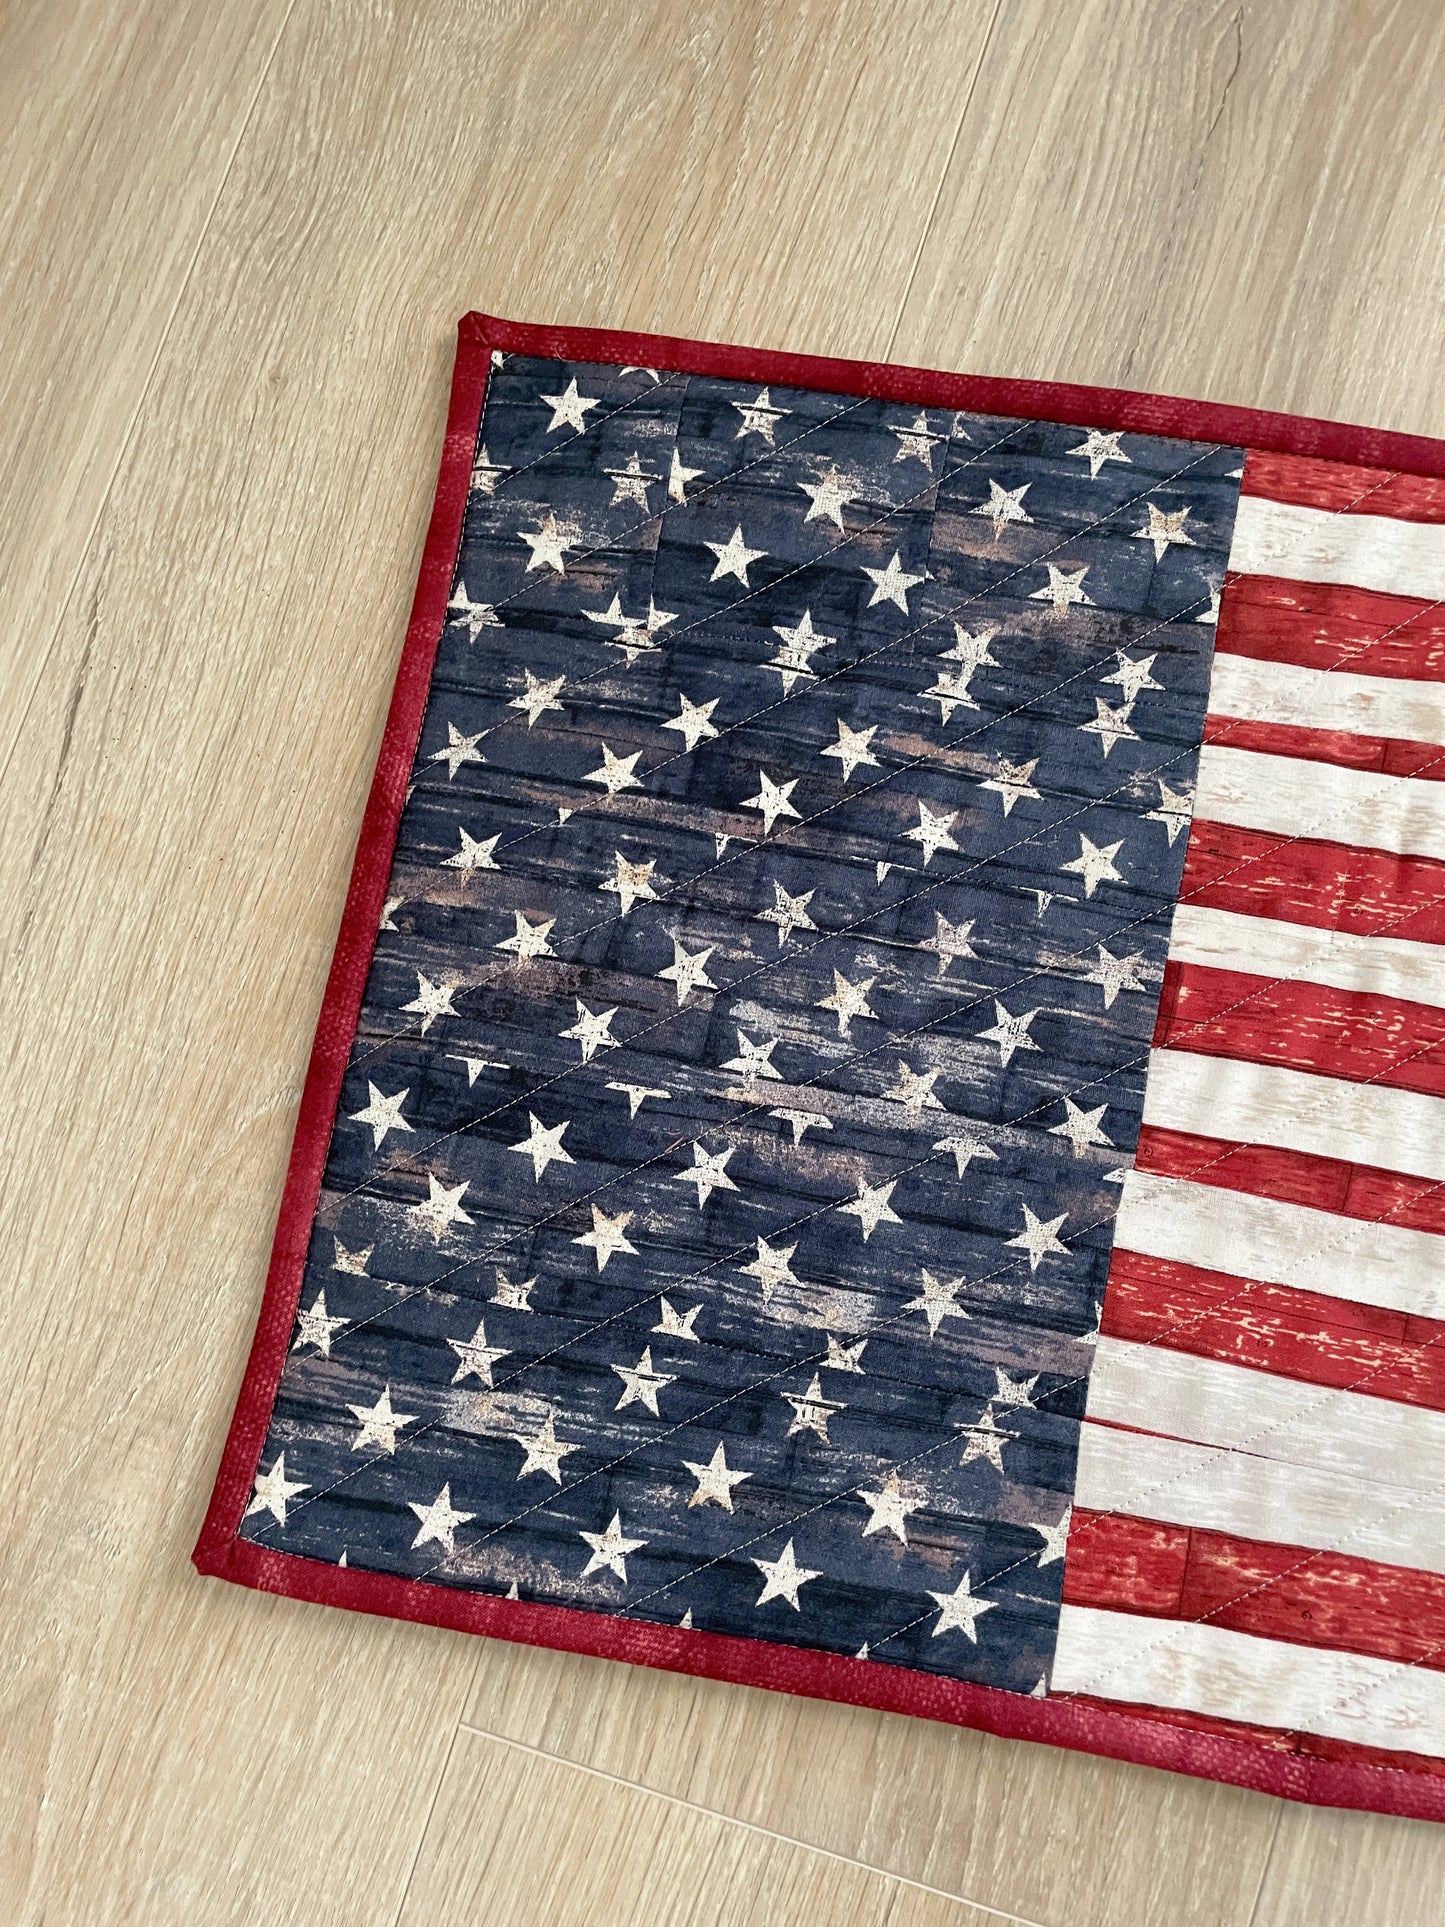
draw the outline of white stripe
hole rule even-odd
[[[1294,757],[1282,757],[1207,743],[1200,751],[1194,817],[1288,838],[1316,838],[1445,860],[1445,783],[1362,771]]]
[[[1178,961],[1294,982],[1306,982],[1348,991],[1396,997],[1438,1006],[1445,1005],[1445,946],[1382,936],[1364,936],[1215,909],[1181,902],[1175,910],[1168,954]]]
[[[1328,1471],[1367,1484],[1423,1491],[1445,1490],[1445,1414],[1385,1398],[1288,1379],[1239,1365],[1140,1342],[1100,1338],[1088,1384],[1087,1417],[1192,1442],[1245,1452],[1261,1460]]]
[[[1219,652],[1215,656],[1207,706],[1214,715],[1377,737],[1406,739],[1432,744],[1445,744],[1445,683],[1418,681],[1316,669]]]
[[[1359,1219],[1199,1183],[1133,1170],[1126,1177],[1115,1225],[1115,1247],[1160,1259],[1195,1265],[1270,1284],[1292,1287],[1419,1316],[1445,1319],[1445,1236]]]
[[[1429,600],[1445,599],[1445,526],[1366,514],[1350,514],[1275,502],[1259,496],[1240,496],[1228,566],[1232,571],[1288,577],[1312,582],[1342,584]]]
[[[1049,1682],[1053,1692],[1075,1692],[1314,1734],[1380,1748],[1436,1754],[1445,1744],[1445,1674],[1401,1662],[1266,1639],[1214,1625],[1064,1605]]]
[[[1282,1545],[1295,1545],[1445,1574],[1445,1500],[1410,1489],[1362,1482],[1311,1467],[1275,1462],[1249,1454],[1086,1423],[1082,1426],[1074,1498],[1078,1507],[1231,1534]]]
[[[1221,1136],[1445,1181],[1445,1100],[1415,1092],[1171,1049],[1151,1052],[1142,1119],[1151,1126],[1216,1137]]]

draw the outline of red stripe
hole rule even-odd
[[[1347,1390],[1445,1412],[1445,1322],[1419,1317],[1115,1248],[1110,1266],[1102,1320],[1104,1334],[1264,1371],[1297,1381]]]
[[[1300,981],[1288,981],[1172,960],[1167,962],[1153,1041],[1155,1048],[1173,1048],[1256,1063],[1281,1065],[1343,1079],[1445,1096],[1445,1010],[1429,1004]]]
[[[1135,1160],[1138,1169],[1157,1175],[1176,1177],[1373,1222],[1385,1223],[1445,1235],[1445,1184],[1369,1166],[1304,1153],[1146,1126],[1141,1128]]]
[[[1445,747],[1435,744],[1236,718],[1212,713],[1206,716],[1203,741],[1235,748],[1406,777],[1445,781]]]
[[[1445,862],[1315,839],[1290,839],[1195,818],[1186,855],[1181,900],[1220,909],[1364,935],[1386,935],[1415,941],[1445,943]]]
[[[1246,457],[1241,492],[1286,503],[1345,513],[1363,513],[1431,523],[1445,522],[1445,483],[1440,478],[1254,450]]]
[[[1348,1556],[1119,1516],[1075,1510],[1066,1555],[1063,1596],[1066,1603],[1210,1624],[1227,1630],[1308,1647],[1322,1647],[1445,1671],[1445,1577]]]
[[[1445,679],[1445,609],[1433,602],[1341,585],[1317,584],[1272,577],[1230,575],[1223,592],[1216,637],[1218,651],[1323,670],[1346,670],[1385,677],[1431,680]]]

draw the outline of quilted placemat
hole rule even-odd
[[[954,1721],[1326,1802],[1445,1815],[1445,515],[1445,444],[1159,397],[983,379],[471,317],[463,322],[435,514],[304,1096],[256,1343],[196,1560],[201,1571],[312,1600]]]

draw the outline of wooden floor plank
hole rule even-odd
[[[666,1927],[757,1927],[788,1920],[828,1923],[828,1927],[999,1927],[998,1916],[627,1785],[464,1730],[457,1740],[397,1927],[448,1927],[483,1920],[506,1921],[509,1927]]]
[[[1445,1919],[1445,1847],[1438,1824],[1394,1819],[1369,1814],[1285,1807],[1251,1927],[1414,1927]]]

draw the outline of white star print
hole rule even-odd
[[[961,706],[978,709],[979,705],[969,692],[969,677],[972,671],[965,670],[952,674],[940,672],[933,685],[922,693],[924,698],[939,703],[941,724],[947,725],[955,709]]]
[[[715,946],[708,946],[691,955],[675,936],[673,940],[674,963],[656,973],[660,979],[675,982],[677,1006],[681,1007],[694,989],[717,990],[718,986],[706,974],[706,966]]]
[[[658,894],[651,885],[657,859],[633,862],[614,850],[614,874],[598,886],[600,892],[618,895],[620,902],[620,915],[626,916],[637,901],[657,901]]]
[[[660,1322],[650,1329],[656,1334],[701,1344],[701,1339],[694,1328],[696,1320],[702,1308],[701,1303],[680,1314],[665,1295],[660,1295],[659,1301],[660,1311]]]
[[[966,1320],[971,1316],[957,1304],[957,1295],[965,1286],[965,1278],[939,1279],[927,1268],[921,1268],[922,1293],[901,1308],[903,1312],[922,1311],[927,1316],[930,1338],[936,1335],[945,1317],[950,1316]]]
[[[961,1424],[957,1429],[965,1436],[965,1445],[960,1457],[960,1466],[966,1466],[976,1459],[985,1460],[997,1471],[1003,1473],[1002,1451],[1005,1443],[1016,1441],[1018,1435],[998,1427],[990,1405],[975,1424]]]
[[[1100,698],[1095,698],[1096,716],[1094,720],[1078,726],[1081,733],[1094,733],[1100,738],[1102,753],[1105,761],[1119,740],[1138,738],[1130,723],[1131,702],[1113,709]]]
[[[942,1110],[944,1107],[933,1091],[933,1086],[942,1072],[937,1069],[921,1074],[915,1071],[901,1058],[898,1062],[898,1076],[893,1086],[884,1093],[886,1097],[900,1102],[909,1115],[918,1116],[926,1109]]]
[[[558,575],[565,574],[565,550],[580,546],[577,531],[570,523],[559,523],[556,515],[550,512],[540,522],[536,532],[519,531],[519,539],[531,547],[533,553],[526,566],[526,572],[549,565]]]
[[[915,829],[904,833],[904,839],[918,842],[923,851],[923,868],[927,868],[933,857],[939,850],[958,852],[959,846],[951,834],[951,829],[960,812],[934,812],[923,800],[918,800],[919,824]]]
[[[805,609],[799,622],[795,626],[773,625],[774,632],[783,638],[784,645],[777,655],[760,666],[780,674],[783,693],[788,695],[800,678],[815,679],[816,673],[810,666],[809,658],[819,650],[836,642],[836,637],[815,632],[810,610]]]
[[[528,1112],[530,1131],[527,1138],[508,1148],[514,1153],[530,1155],[534,1166],[534,1182],[539,1182],[552,1161],[571,1164],[575,1161],[561,1146],[562,1136],[570,1126],[570,1119],[552,1128],[544,1128],[535,1114]]]
[[[776,1108],[769,1114],[789,1123],[792,1129],[794,1146],[800,1144],[807,1129],[832,1130],[832,1121],[823,1113],[787,1108]]]
[[[461,1062],[467,1070],[469,1089],[473,1086],[482,1070],[490,1068],[506,1072],[510,1070],[510,1065],[497,1060],[486,1060],[463,1055],[449,1054],[451,1061]]]
[[[624,1535],[619,1512],[615,1512],[604,1533],[598,1534],[583,1531],[578,1533],[593,1550],[580,1576],[585,1578],[604,1566],[625,1583],[627,1575],[625,1561],[627,1555],[644,1546],[647,1542],[642,1539],[629,1539]]]
[[[1051,602],[1055,616],[1065,616],[1070,606],[1074,604],[1093,606],[1091,597],[1082,589],[1082,581],[1089,571],[1088,564],[1070,572],[1064,571],[1052,563],[1047,563],[1049,581],[1046,586],[1031,592],[1031,599]]]
[[[577,381],[574,377],[560,396],[543,394],[538,399],[552,408],[553,413],[548,425],[548,433],[567,425],[582,432],[586,428],[585,417],[586,411],[601,405],[597,399],[583,397],[579,394]]]
[[[485,760],[475,747],[483,732],[479,731],[472,736],[464,736],[451,721],[447,721],[448,746],[431,753],[427,760],[438,762],[446,761],[449,781],[453,779],[459,767],[465,764],[482,764]]]
[[[592,1248],[595,1252],[598,1272],[604,1271],[611,1256],[619,1252],[636,1256],[636,1248],[624,1234],[634,1214],[627,1211],[612,1218],[592,1203],[592,1229],[572,1240],[575,1245]]]
[[[398,927],[393,920],[396,911],[403,907],[406,900],[403,896],[388,897],[385,903],[378,929],[396,931]]]
[[[696,1489],[687,1501],[690,1508],[712,1503],[729,1512],[733,1511],[732,1488],[753,1476],[747,1471],[732,1471],[727,1464],[724,1442],[720,1440],[707,1464],[683,1460],[684,1465],[697,1482]]]
[[[727,543],[720,544],[708,541],[703,544],[715,554],[716,565],[708,581],[714,581],[729,575],[736,577],[746,587],[751,587],[747,572],[752,563],[766,555],[764,549],[752,550],[746,545],[740,523]]]
[[[1086,898],[1091,898],[1101,882],[1123,880],[1113,860],[1123,845],[1123,839],[1103,847],[1095,846],[1088,837],[1080,833],[1081,853],[1078,857],[1062,864],[1060,870],[1080,874],[1084,879]]]
[[[650,1347],[644,1349],[636,1365],[631,1367],[614,1363],[609,1368],[623,1380],[623,1389],[614,1409],[620,1410],[634,1403],[641,1403],[655,1416],[659,1416],[658,1394],[667,1385],[676,1381],[676,1376],[658,1372],[653,1367]]]
[[[525,1455],[524,1461],[516,1476],[520,1479],[534,1472],[542,1472],[549,1476],[560,1486],[563,1482],[560,1467],[561,1458],[579,1449],[576,1445],[559,1442],[556,1437],[554,1415],[549,1413],[538,1432],[534,1435],[510,1434],[511,1441],[522,1447]]]
[[[976,1599],[971,1595],[969,1573],[965,1571],[957,1589],[952,1593],[943,1593],[929,1590],[929,1596],[933,1597],[940,1607],[940,1616],[933,1630],[933,1638],[953,1629],[962,1630],[973,1644],[977,1644],[976,1621],[984,1613],[993,1609],[997,1602]]]
[[[367,1275],[367,1265],[375,1246],[368,1246],[355,1251],[348,1249],[333,1233],[334,1255],[332,1268],[343,1273],[363,1276]]]
[[[306,1345],[313,1345],[322,1355],[330,1357],[331,1334],[349,1322],[344,1318],[328,1316],[324,1290],[318,1292],[310,1307],[300,1309],[298,1313],[296,1333],[291,1349],[298,1350]]]
[[[801,820],[800,814],[790,801],[791,794],[799,779],[795,778],[783,784],[777,784],[761,768],[758,772],[760,789],[758,794],[743,801],[740,807],[759,810],[764,820],[763,833],[765,837],[771,834],[776,820],[781,815]]]
[[[955,621],[953,625],[955,636],[954,645],[942,652],[940,660],[955,660],[961,664],[966,675],[971,675],[983,666],[998,666],[988,646],[1000,631],[996,624],[972,634]]]
[[[849,1027],[854,1018],[876,1018],[877,1014],[867,1002],[867,993],[876,980],[871,976],[854,985],[836,967],[833,972],[834,989],[831,995],[816,1000],[815,1008],[834,1010],[837,1017],[839,1035],[846,1037],[849,1033]]]
[[[926,412],[920,411],[910,426],[902,428],[892,427],[889,431],[897,437],[900,445],[893,459],[895,464],[910,459],[919,460],[932,473],[932,451],[934,444],[948,440],[946,436],[928,430]]]
[[[1134,539],[1148,540],[1153,544],[1156,562],[1160,561],[1171,544],[1195,545],[1192,537],[1185,533],[1183,526],[1188,514],[1187,508],[1172,512],[1162,511],[1152,500],[1146,504],[1149,520],[1146,526],[1134,532]]]
[[[1033,484],[1027,483],[1015,490],[1004,489],[996,480],[989,478],[988,483],[990,494],[988,501],[980,504],[968,512],[973,515],[992,519],[995,542],[999,539],[1005,526],[1011,523],[1032,523],[1032,518],[1022,505],[1023,497]]]
[[[392,1409],[389,1385],[385,1385],[374,1405],[369,1407],[348,1403],[348,1408],[360,1423],[360,1429],[351,1447],[353,1452],[362,1450],[371,1444],[377,1444],[387,1455],[394,1455],[396,1450],[396,1434],[400,1428],[414,1421],[418,1415],[397,1412]]]
[[[668,483],[668,494],[671,501],[680,504],[687,504],[686,483],[705,473],[702,469],[688,468],[682,463],[678,449],[674,447],[672,454]]]
[[[1014,1380],[1000,1368],[994,1367],[997,1389],[994,1402],[1005,1408],[1034,1409],[1033,1390],[1038,1381],[1038,1373],[1025,1379]]]
[[[751,1086],[761,1077],[781,1081],[781,1073],[771,1064],[771,1053],[777,1046],[778,1039],[773,1038],[762,1044],[756,1043],[739,1027],[735,1027],[739,1054],[722,1063],[722,1068],[739,1072],[745,1084]]]
[[[1152,666],[1157,658],[1157,652],[1138,658],[1131,658],[1123,649],[1116,651],[1116,668],[1102,677],[1101,681],[1117,684],[1121,689],[1127,706],[1131,707],[1144,689],[1160,689],[1164,686],[1151,676]]]
[[[996,1024],[976,1034],[980,1039],[997,1042],[1000,1050],[1001,1066],[1006,1069],[1015,1053],[1021,1049],[1036,1050],[1040,1048],[1029,1033],[1029,1026],[1040,1013],[1037,1007],[1019,1015],[1011,1015],[1000,1001],[995,999]]]
[[[503,626],[490,603],[473,601],[468,594],[464,580],[459,579],[456,589],[447,605],[448,614],[452,622],[461,622],[466,626],[470,642],[475,642],[482,628]]]
[[[410,1216],[416,1217],[431,1234],[438,1245],[452,1224],[472,1225],[475,1220],[461,1207],[460,1200],[469,1188],[469,1181],[464,1181],[452,1189],[442,1186],[434,1174],[428,1173],[429,1198],[407,1208]]]
[[[742,1273],[758,1279],[764,1303],[770,1303],[776,1288],[781,1284],[797,1285],[799,1281],[791,1270],[790,1261],[796,1249],[796,1244],[783,1248],[775,1248],[763,1237],[757,1236],[757,1257],[749,1264],[738,1268]]]
[[[1156,778],[1160,793],[1159,808],[1146,813],[1145,820],[1159,822],[1164,826],[1171,849],[1180,831],[1188,828],[1192,818],[1192,798],[1187,791],[1174,791],[1160,778]]]
[[[822,1364],[822,1368],[863,1376],[864,1369],[860,1361],[869,1341],[863,1338],[850,1345],[845,1345],[830,1331],[827,1335],[827,1355]]]
[[[1123,957],[1116,957],[1100,944],[1097,948],[1097,965],[1085,976],[1084,981],[1102,985],[1105,1009],[1111,1008],[1121,990],[1144,991],[1146,987],[1137,972],[1144,959],[1143,953],[1132,953]]]
[[[975,919],[953,924],[940,912],[935,911],[936,930],[932,938],[920,942],[917,948],[935,953],[938,961],[938,976],[946,975],[952,962],[957,959],[973,959],[977,954],[971,944],[970,939]]]
[[[864,1243],[868,1241],[880,1223],[901,1223],[902,1221],[892,1209],[889,1200],[898,1180],[874,1188],[860,1178],[857,1198],[835,1207],[841,1213],[859,1218]]]
[[[1037,1557],[1039,1567],[1062,1560],[1065,1556],[1071,1519],[1071,1508],[1067,1508],[1061,1520],[1051,1526],[1040,1522],[1032,1523],[1028,1529],[1039,1534],[1045,1542]]]
[[[1217,625],[1220,611],[1221,591],[1217,588],[1210,588],[1209,607],[1194,619],[1197,624],[1213,626]]]
[[[461,986],[455,982],[432,983],[423,973],[418,972],[418,995],[412,1002],[401,1007],[404,1012],[415,1012],[424,1014],[420,1034],[425,1035],[438,1016],[457,1016],[450,1000]]]
[[[498,481],[511,471],[507,467],[495,464],[490,461],[485,443],[482,443],[475,458],[470,479],[470,491],[490,496],[495,494]]]
[[[698,1209],[706,1205],[715,1189],[737,1190],[737,1186],[726,1173],[727,1162],[735,1154],[737,1146],[729,1144],[718,1154],[708,1153],[700,1142],[694,1142],[692,1149],[694,1162],[691,1168],[673,1174],[674,1181],[696,1184]]]
[[[775,429],[777,421],[793,411],[772,405],[769,388],[763,387],[751,403],[732,401],[731,406],[738,410],[742,419],[733,439],[740,440],[751,434],[760,435],[770,447],[775,446]]]
[[[661,727],[679,732],[684,738],[686,750],[690,752],[695,750],[699,741],[714,738],[720,733],[709,719],[720,698],[714,698],[704,704],[695,704],[679,691],[680,710],[677,716],[662,722]]]
[[[752,1561],[764,1575],[765,1582],[763,1590],[754,1603],[757,1608],[774,1599],[784,1599],[796,1611],[800,1611],[798,1593],[800,1586],[822,1575],[818,1572],[798,1566],[794,1551],[794,1541],[790,1538],[776,1562],[756,1558]]]
[[[412,1133],[414,1128],[402,1115],[400,1107],[409,1094],[409,1089],[403,1089],[391,1097],[384,1096],[377,1086],[368,1080],[368,1105],[357,1113],[349,1114],[353,1121],[360,1121],[370,1126],[373,1132],[374,1149],[379,1149],[389,1131]]]
[[[536,1275],[518,1282],[511,1281],[502,1267],[495,1267],[497,1289],[490,1302],[509,1309],[530,1313],[535,1309],[530,1302],[530,1294],[538,1282]]]
[[[646,511],[650,506],[646,491],[649,484],[661,480],[660,476],[642,470],[638,453],[635,449],[631,454],[626,467],[622,469],[610,468],[602,470],[614,481],[614,490],[609,507],[627,500],[635,501]]]
[[[618,758],[604,742],[602,746],[603,761],[601,766],[585,775],[583,780],[605,787],[610,797],[627,788],[641,788],[642,784],[635,774],[635,766],[642,752],[638,750],[626,758]]]
[[[520,962],[535,957],[557,955],[547,939],[556,921],[555,917],[539,919],[534,925],[522,911],[514,911],[515,935],[499,942],[494,946],[497,950],[514,952]]]
[[[450,1487],[448,1482],[443,1487],[435,1500],[428,1505],[408,1501],[408,1506],[416,1515],[421,1524],[412,1544],[413,1551],[432,1540],[441,1545],[448,1556],[455,1554],[455,1532],[457,1527],[472,1520],[475,1514],[454,1509],[451,1502]]]
[[[1067,1248],[1057,1235],[1059,1229],[1066,1220],[1068,1213],[1062,1213],[1048,1221],[1041,1221],[1026,1203],[1021,1205],[1026,1227],[1020,1234],[1006,1241],[1008,1246],[1025,1250],[1028,1255],[1031,1272],[1036,1272],[1045,1255],[1052,1253],[1067,1254]]]
[[[986,1161],[997,1161],[997,1155],[980,1139],[967,1135],[951,1135],[936,1142],[932,1147],[936,1151],[949,1151],[955,1156],[956,1174],[960,1179],[964,1176],[970,1161],[976,1158]]]
[[[875,587],[867,605],[871,607],[881,601],[889,601],[896,605],[904,614],[908,614],[907,591],[926,579],[926,573],[912,575],[901,568],[899,552],[895,551],[886,568],[878,571],[863,564],[863,571],[872,581]]]
[[[610,1034],[610,1023],[617,1013],[617,1006],[601,1012],[593,1012],[580,998],[575,1000],[577,1017],[573,1025],[557,1033],[561,1037],[578,1041],[581,1049],[581,1062],[590,1062],[598,1049],[619,1047],[619,1041]]]
[[[998,793],[1002,801],[1003,815],[1007,817],[1016,803],[1022,798],[1038,799],[1040,792],[1032,785],[1032,777],[1040,759],[1036,758],[1016,764],[999,755],[997,776],[982,781],[980,788]]]
[[[768,921],[778,927],[778,949],[782,949],[794,929],[818,930],[806,910],[814,891],[810,890],[797,896],[790,895],[782,885],[774,880],[775,903],[772,908],[755,913],[756,920]]]
[[[264,1474],[258,1471],[254,1484],[253,1494],[244,1516],[248,1517],[259,1511],[268,1511],[283,1528],[287,1524],[287,1502],[300,1492],[311,1489],[307,1483],[287,1480],[285,1474],[285,1459],[282,1453],[276,1459],[270,1471]]]
[[[822,518],[830,519],[843,532],[844,526],[842,507],[858,497],[860,491],[848,487],[842,480],[836,467],[830,466],[815,483],[801,482],[797,486],[810,497],[810,506],[804,517],[805,523]]]
[[[923,1498],[911,1496],[902,1486],[897,1473],[890,1470],[878,1491],[859,1487],[857,1494],[869,1508],[870,1518],[862,1528],[862,1536],[867,1537],[882,1531],[892,1532],[901,1543],[907,1544],[906,1516],[922,1508]]]
[[[789,1438],[802,1431],[811,1431],[825,1442],[829,1442],[828,1424],[831,1417],[845,1408],[840,1402],[831,1401],[823,1397],[819,1374],[815,1371],[806,1392],[800,1394],[784,1391],[778,1394],[794,1407],[794,1417],[785,1435]]]
[[[1090,429],[1083,443],[1065,451],[1067,455],[1084,457],[1089,460],[1091,479],[1096,479],[1104,463],[1111,460],[1122,463],[1130,463],[1132,458],[1123,452],[1119,444],[1120,431],[1106,432],[1096,429]]]
[[[626,1094],[629,1100],[630,1117],[635,1118],[640,1108],[648,1097],[666,1099],[671,1096],[671,1092],[662,1088],[643,1086],[622,1081],[610,1081],[605,1088]]]
[[[840,717],[837,721],[838,740],[820,751],[820,756],[838,759],[843,765],[843,780],[845,787],[858,765],[879,766],[877,758],[872,755],[870,745],[878,725],[872,725],[861,731],[853,731]]]
[[[609,645],[623,650],[628,666],[633,664],[639,654],[658,651],[659,646],[654,640],[655,635],[676,619],[676,613],[658,609],[654,600],[650,597],[647,617],[627,617],[622,612],[619,595],[615,594],[605,611],[582,610],[584,617],[591,622],[619,630],[617,637],[608,639]]]
[[[1062,1099],[1066,1112],[1065,1122],[1048,1128],[1052,1134],[1068,1138],[1072,1146],[1075,1159],[1081,1159],[1092,1145],[1112,1148],[1111,1140],[1100,1129],[1100,1122],[1107,1109],[1107,1103],[1090,1110],[1081,1108],[1068,1096]]]
[[[487,839],[480,840],[473,838],[462,825],[457,825],[461,845],[457,853],[443,860],[443,867],[454,867],[469,874],[482,869],[497,871],[499,867],[494,856],[495,848],[500,839],[500,832]]]
[[[565,675],[543,682],[529,669],[524,669],[525,687],[522,694],[510,700],[508,706],[527,715],[529,731],[544,713],[552,710],[563,711],[563,705],[556,699],[566,684]]]

